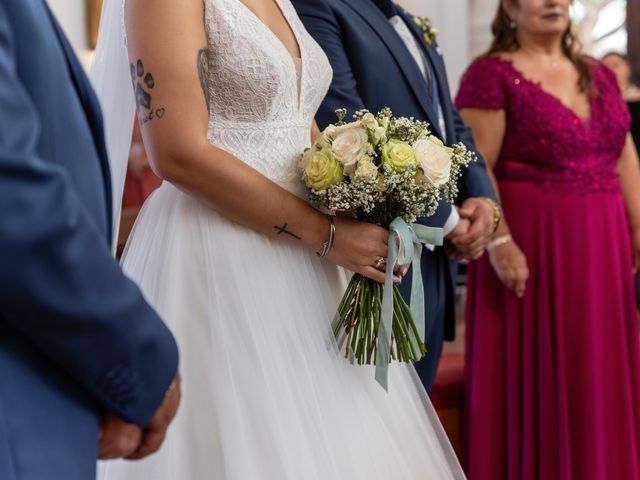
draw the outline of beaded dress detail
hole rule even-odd
[[[497,57],[486,57],[470,67],[465,77],[465,88],[461,89],[456,100],[458,108],[468,107],[494,109],[506,108],[507,128],[496,171],[497,179],[539,181],[553,189],[601,190],[618,191],[619,187],[615,167],[623,146],[625,137],[629,128],[630,116],[625,104],[617,99],[619,95],[613,74],[604,66],[593,68],[593,83],[594,91],[590,99],[590,117],[581,118],[559,100],[542,89],[541,85],[528,79],[508,61]]]

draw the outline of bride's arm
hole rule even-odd
[[[229,153],[213,146],[207,140],[208,106],[200,81],[207,64],[200,63],[207,45],[202,0],[128,0],[126,4],[126,22],[129,56],[143,138],[155,170],[159,175],[231,219],[265,235],[300,244],[317,253],[329,235],[329,223],[325,216]],[[383,282],[385,276],[373,267],[378,256],[386,256],[388,232],[376,226],[351,220],[336,218],[336,247],[328,254],[328,259],[351,270]]]

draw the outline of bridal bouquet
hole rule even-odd
[[[355,113],[353,122],[345,123],[346,109],[337,110],[338,121],[325,129],[314,145],[305,151],[300,162],[303,179],[311,191],[311,201],[317,207],[332,213],[345,212],[356,215],[359,220],[370,222],[390,230],[389,250],[386,262],[386,280],[384,286],[357,273],[352,277],[338,308],[332,327],[340,348],[354,364],[376,364],[376,379],[386,388],[388,363],[393,359],[406,362],[418,361],[426,352],[424,341],[424,306],[422,280],[419,269],[422,244],[442,245],[442,231],[413,223],[419,217],[434,214],[440,200],[453,201],[457,194],[457,182],[462,170],[474,157],[462,143],[447,147],[430,132],[427,123],[408,118],[394,118],[390,109],[385,109],[376,115],[364,110]],[[397,287],[393,285],[393,271],[396,265],[410,264],[414,267],[410,309],[403,299]],[[381,256],[376,267],[382,268],[384,260]]]

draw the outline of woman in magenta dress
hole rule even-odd
[[[466,468],[470,480],[627,480],[640,479],[640,336],[634,301],[633,272],[640,250],[640,175],[637,156],[629,132],[629,115],[612,73],[605,66],[578,53],[570,29],[569,0],[503,0],[493,25],[494,43],[487,55],[476,61],[464,76],[456,104],[470,127],[498,188],[505,220],[494,236],[489,253],[470,268],[466,339]]]

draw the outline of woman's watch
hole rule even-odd
[[[480,197],[489,203],[493,209],[493,232],[495,232],[499,226],[502,220],[502,210],[498,204],[494,200],[489,197]]]

